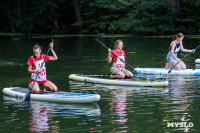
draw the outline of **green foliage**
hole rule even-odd
[[[106,33],[109,34],[125,34],[129,33],[143,35],[156,35],[175,34],[178,32],[182,32],[185,34],[200,34],[200,0],[180,0],[180,10],[175,9],[175,0],[79,0],[80,9],[83,21],[77,22],[74,10],[74,5],[73,1],[63,0],[36,0],[32,1],[22,0],[3,0],[0,4],[0,32],[10,32],[15,30],[15,32],[36,33],[69,33],[73,34],[78,33],[81,29],[81,33],[88,34]],[[55,20],[57,20],[58,24],[58,28],[56,27]]]
[[[81,3],[82,8],[81,8],[84,22],[77,22],[72,25],[75,26],[81,26],[83,27],[82,32],[85,33],[119,33],[120,31],[120,24],[121,20],[123,17],[123,15],[127,13],[127,8],[126,6],[119,3],[114,0],[99,0],[95,1],[83,0]]]
[[[167,0],[153,0],[155,1],[147,0],[143,0],[141,3],[136,6],[136,10],[131,11],[125,19],[123,20],[122,25],[124,31],[128,31],[133,33],[142,34],[154,34],[152,35],[161,34],[166,34],[170,32],[175,32],[176,30],[175,26],[173,24],[177,18],[173,16],[173,13],[175,12],[172,11],[170,5]]]
[[[130,2],[129,2],[122,0],[118,0],[119,3],[125,5],[126,6],[130,6],[134,3],[139,2],[139,0],[130,0]]]
[[[184,27],[188,34],[191,34],[200,33],[200,1],[198,0],[182,0],[181,5],[182,6],[181,10],[182,14],[180,14],[180,18],[182,21],[182,23],[183,29]]]
[[[181,4],[182,10],[180,11],[176,10],[169,2],[168,0],[144,0],[134,8],[136,9],[134,10],[133,10],[129,13],[128,13],[127,17],[123,19],[121,27],[123,27],[122,30],[126,32],[129,32],[142,35],[157,35],[170,34],[174,34],[178,32],[182,32],[185,34],[190,34],[199,33],[199,10],[199,4],[195,2],[195,0],[192,2],[189,0],[183,0]]]
[[[54,16],[50,13],[50,7],[56,7],[56,4],[47,0],[38,1],[34,1],[20,0],[21,4],[18,5],[15,10],[17,10],[15,22],[17,30],[18,29],[22,32],[28,33],[33,32],[44,31],[48,31],[52,24],[52,20],[53,16],[55,18],[57,16]],[[22,6],[23,4],[27,6]],[[30,8],[27,8],[28,7]]]

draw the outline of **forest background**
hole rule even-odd
[[[176,34],[178,31],[188,35],[198,35],[200,32],[200,0],[30,0],[2,0],[0,4],[0,32],[9,33],[7,32],[33,34],[123,34],[146,35],[163,35]]]

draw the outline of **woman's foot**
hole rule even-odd
[[[110,75],[111,80],[112,79],[116,77],[114,75]]]
[[[165,70],[169,69],[169,65],[170,64],[166,63]]]
[[[43,85],[42,90],[44,92],[46,92],[46,89]]]

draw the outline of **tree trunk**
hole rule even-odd
[[[54,18],[53,17],[54,25],[56,30],[59,29],[59,24],[58,19]],[[54,9],[50,7],[51,13],[54,14],[55,14],[55,13]]]
[[[11,27],[10,27],[12,32],[15,32],[14,25],[13,26],[13,21],[10,9],[9,4],[8,5],[7,0],[4,0],[4,2],[6,10],[10,23]]]
[[[179,12],[181,8],[181,2],[180,4],[181,0],[175,0],[175,10],[176,8]]]
[[[77,20],[77,22],[79,22],[83,21],[82,18],[79,4],[78,0],[73,0],[74,6],[75,15]],[[79,33],[81,33],[82,28],[83,27],[79,26]]]
[[[53,20],[55,28],[53,29],[58,30],[59,28],[59,24],[58,19],[54,18],[53,19]],[[50,5],[50,10],[53,16],[55,15],[55,11]],[[50,4],[52,1],[53,0],[49,0]]]

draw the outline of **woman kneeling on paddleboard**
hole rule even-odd
[[[111,50],[111,49],[108,49],[108,55],[107,60],[109,64],[112,60],[113,62],[113,64],[110,71],[111,73],[110,78],[116,78],[121,79],[126,77],[131,78],[133,77],[133,74],[129,71],[125,69],[125,63],[123,62],[119,59],[113,54],[112,55]],[[116,54],[117,56],[125,61],[126,56],[124,51],[122,50],[123,46],[123,42],[121,40],[117,40],[115,43],[114,47],[114,51],[113,49],[112,52]]]
[[[180,60],[177,56],[177,54],[180,50],[180,48],[182,52],[195,52],[194,48],[193,50],[184,49],[182,41],[184,37],[185,36],[181,33],[179,33],[173,37],[173,40],[170,45],[169,50],[167,57],[167,62],[169,63],[167,63],[165,68],[167,69],[167,68],[171,69],[171,67],[172,67],[178,62],[179,62],[175,67],[174,69],[177,70],[186,69],[186,66],[183,61]]]
[[[31,77],[31,79],[29,85],[29,89],[31,88],[35,79],[36,79],[36,81],[33,87],[32,92],[34,93],[38,93],[40,90],[39,84],[43,86],[43,91],[46,91],[44,87],[49,88],[51,91],[56,92],[58,90],[55,84],[50,81],[49,82],[46,78],[46,70],[45,63],[46,63],[50,60],[57,60],[58,58],[56,54],[53,49],[53,42],[50,43],[51,51],[53,56],[47,56],[46,59],[45,59],[45,56],[47,55],[42,54],[41,55],[42,50],[40,46],[38,44],[33,47],[33,53],[34,55],[30,57],[29,58],[27,63],[28,67],[28,72],[32,74]],[[41,65],[44,59],[45,61],[41,69],[40,68]],[[38,71],[39,73],[39,75],[37,79],[36,78]]]

